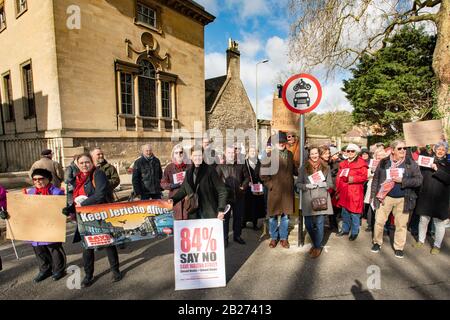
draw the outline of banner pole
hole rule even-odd
[[[304,114],[301,114],[300,117],[299,133],[300,143],[300,165],[298,169],[299,173],[298,173],[300,177],[300,171],[303,166],[304,162],[305,142],[305,118]],[[298,223],[298,246],[304,247],[303,223],[302,208],[302,191],[300,188],[299,197],[299,205],[298,212],[299,216]]]

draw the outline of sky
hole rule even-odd
[[[273,94],[276,90],[276,84],[287,81],[288,59],[289,17],[287,10],[288,0],[195,0],[216,17],[215,21],[205,27],[205,79],[226,75],[226,52],[229,37],[238,42],[241,55],[241,78],[254,109],[256,102],[255,94],[256,84],[256,63],[268,58],[270,62],[258,65],[258,119],[271,119]],[[342,79],[349,78],[350,74],[347,70],[337,74],[335,78],[327,81],[315,75],[321,83],[323,91],[322,101],[315,111],[321,113],[333,110],[346,110],[351,111],[351,107],[341,88],[343,86]],[[284,72],[285,76],[280,76]]]

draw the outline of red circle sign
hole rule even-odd
[[[287,80],[283,87],[282,94],[282,98],[285,105],[289,110],[295,113],[302,114],[310,112],[318,106],[322,97],[322,89],[318,80],[313,75],[301,73],[303,74],[298,74],[291,77]],[[299,81],[293,82],[298,79],[300,79]],[[310,103],[312,99],[314,103]],[[312,90],[314,85],[315,90]],[[310,81],[302,80],[306,79]],[[309,82],[312,82],[312,86]],[[307,107],[300,107],[305,106]]]

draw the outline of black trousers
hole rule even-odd
[[[52,272],[53,274],[63,272],[66,267],[66,256],[63,248],[61,243],[53,243],[53,244],[37,246],[33,246],[34,251],[38,262],[40,272],[45,273]]]
[[[94,249],[83,249],[83,257],[85,274],[89,277],[93,277],[94,272],[94,268],[95,256]],[[106,251],[110,266],[112,272],[117,273],[119,272],[119,261],[118,254],[116,246],[110,246],[104,248]]]
[[[231,212],[233,216],[233,237],[238,239],[241,235],[242,229],[242,221],[245,205],[245,198],[243,197],[241,198],[236,200],[235,204],[231,204],[231,208],[230,212],[227,213],[224,220],[224,239],[228,241],[229,225],[231,217]]]

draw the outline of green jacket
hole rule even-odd
[[[120,183],[120,178],[116,168],[105,160],[98,168],[103,171],[106,175],[108,180],[108,184],[109,188],[108,193],[110,200],[114,200],[113,194],[114,190]]]

